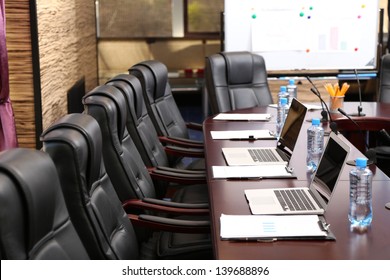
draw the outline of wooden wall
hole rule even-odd
[[[33,76],[32,57],[30,29],[30,14],[29,1],[23,0],[10,0],[5,3],[6,10],[7,44],[9,61],[10,96],[14,111],[19,146],[31,148],[35,148],[36,144],[35,137],[34,89],[33,84]]]

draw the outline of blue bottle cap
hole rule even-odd
[[[313,118],[312,121],[312,125],[319,125],[320,123],[320,119],[316,118]]]
[[[357,167],[366,167],[367,165],[367,159],[365,158],[357,158],[355,161]]]
[[[294,79],[290,79],[289,81],[289,85],[294,85],[295,84],[295,80]]]
[[[280,91],[283,92],[287,91],[287,87],[285,86],[280,86]]]
[[[280,97],[280,102],[282,105],[286,105],[287,103],[287,98],[283,98],[285,97],[281,98]]]

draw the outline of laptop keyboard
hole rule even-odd
[[[274,190],[274,192],[282,207],[284,211],[293,211],[312,210],[316,209],[312,202],[310,200],[306,193],[302,190],[301,189],[295,190],[297,189],[292,189],[290,190]]]
[[[276,162],[280,161],[278,159],[273,153],[271,149],[248,149],[249,153],[252,158],[254,162]]]

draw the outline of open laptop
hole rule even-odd
[[[316,172],[315,173],[309,187],[297,188],[254,189],[245,190],[245,195],[249,203],[252,214],[315,214],[320,215],[324,213],[327,205],[331,197],[342,170],[344,166],[350,150],[349,146],[340,139],[335,133],[331,132],[327,143]]]
[[[286,165],[291,157],[294,148],[303,123],[306,115],[307,109],[301,102],[294,98],[292,101],[276,147],[230,148],[221,148],[226,161],[229,166],[238,165],[245,165],[282,164]]]

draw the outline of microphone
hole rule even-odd
[[[307,80],[309,81],[312,86],[312,88],[310,90],[318,97],[319,97],[322,109],[321,114],[322,117],[320,121],[323,122],[328,122],[328,115],[326,110],[325,110],[323,101],[321,97],[321,95],[319,91],[315,85],[312,81],[309,76],[306,76]]]
[[[309,89],[320,99],[321,105],[323,109],[321,113],[321,114],[325,119],[326,117],[326,123],[329,115],[330,121],[329,126],[331,130],[332,131],[336,134],[338,134],[337,124],[334,122],[329,110],[328,106],[324,100],[322,98],[319,91],[309,77],[307,76],[308,81],[313,85],[313,88]],[[330,134],[325,132],[326,136]]]
[[[351,118],[343,109],[339,108],[338,107],[338,111],[343,115],[349,119],[358,129],[364,141],[365,146],[367,149],[367,150],[369,149],[369,145],[368,145],[363,132],[361,129],[361,128],[358,123]],[[349,165],[356,165],[355,160],[345,162]],[[369,158],[368,157],[367,165],[373,164],[373,160]]]
[[[362,100],[361,87],[360,82],[357,71],[355,68],[354,71],[358,85],[358,89],[359,99],[360,105],[358,105],[358,112],[356,113],[350,114],[350,116],[365,116],[364,112],[363,114],[362,112],[363,108],[362,107]]]

